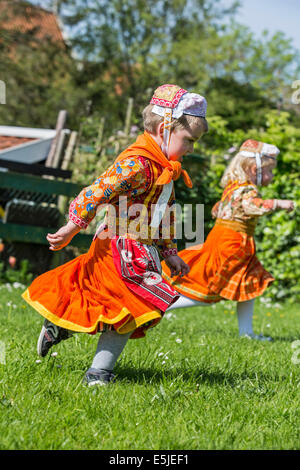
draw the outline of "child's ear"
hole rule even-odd
[[[163,138],[164,126],[164,122],[162,122],[158,125],[157,130],[158,134]]]
[[[257,168],[255,163],[251,166],[250,171],[250,172],[252,176],[256,176],[257,172]]]

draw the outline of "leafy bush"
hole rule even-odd
[[[2,260],[0,263],[0,284],[5,283],[15,283],[15,282],[27,285],[32,281],[33,275],[30,271],[29,261],[25,259],[20,261],[20,265],[19,269],[15,269],[7,266]]]

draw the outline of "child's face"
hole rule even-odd
[[[274,175],[273,176],[273,171],[275,167],[275,165],[269,165],[269,166],[262,168],[262,186],[266,186],[268,185],[272,182]]]
[[[267,186],[272,182],[274,175],[273,176],[273,171],[276,165],[276,162],[273,163],[273,160],[270,164],[262,168],[262,174],[261,185],[263,186]],[[255,185],[257,181],[257,171],[256,164],[254,164],[251,168],[249,173],[250,179]]]
[[[201,126],[197,126],[193,129],[189,130],[181,128],[175,128],[171,133],[168,151],[168,156],[169,160],[178,161],[182,162],[184,156],[187,154],[193,153],[194,148],[194,144],[200,139],[204,132]]]

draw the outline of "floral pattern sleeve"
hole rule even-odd
[[[221,201],[218,201],[213,207],[211,211],[212,218],[214,218],[214,219],[218,217],[219,206],[220,206]]]
[[[276,200],[272,199],[262,199],[259,195],[258,191],[252,187],[247,187],[244,191],[242,197],[242,207],[246,215],[253,216],[259,216],[270,213],[276,209]]]
[[[71,204],[69,210],[69,219],[82,228],[86,228],[96,215],[97,208],[101,205],[117,202],[118,195],[125,195],[129,198],[142,194],[147,189],[149,182],[146,170],[141,160],[137,157],[130,157],[123,161],[115,163],[110,167],[91,185],[83,189]]]

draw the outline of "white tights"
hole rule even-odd
[[[241,302],[237,302],[237,313],[239,332],[240,336],[245,335],[253,336],[252,319],[253,318],[254,302],[255,298],[247,301]],[[208,307],[210,304],[188,298],[182,294],[179,299],[171,306],[166,310],[169,311],[179,308],[187,308],[197,306],[204,306]]]
[[[98,343],[95,355],[92,363],[91,368],[96,369],[104,369],[110,371],[112,371],[128,340],[132,332],[125,334],[120,334],[113,330],[111,331],[106,331],[101,334]]]

